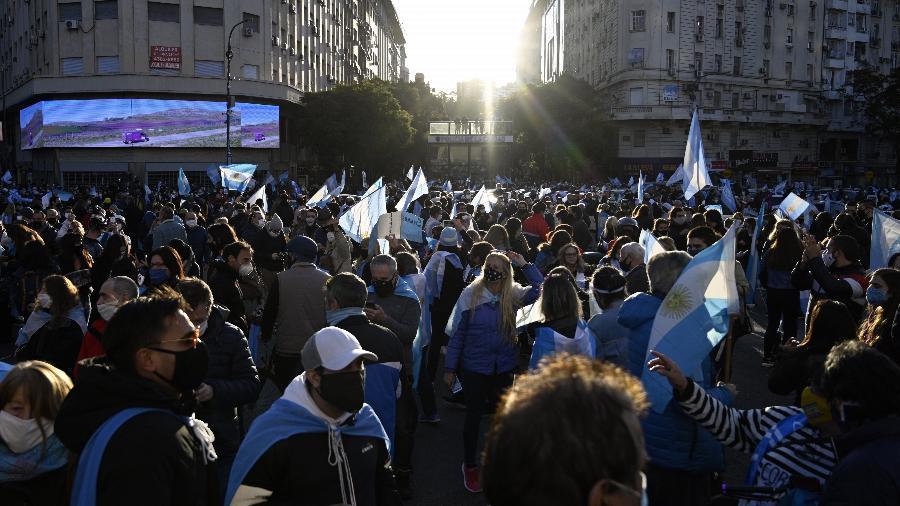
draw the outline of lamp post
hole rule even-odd
[[[226,165],[231,165],[232,161],[231,144],[230,145],[231,129],[232,101],[230,84],[232,77],[230,71],[231,61],[233,57],[233,53],[231,43],[231,38],[235,29],[248,21],[245,19],[235,24],[231,29],[229,33],[225,55],[227,64],[226,73]]]

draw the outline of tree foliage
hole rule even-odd
[[[607,164],[616,154],[616,131],[604,120],[606,111],[602,96],[588,84],[564,74],[556,82],[535,86],[527,86],[501,102],[500,108],[505,118],[513,121],[513,127],[516,133],[516,157],[520,166],[534,165],[542,175],[575,180],[582,177],[596,175],[597,169]]]
[[[850,73],[849,80],[853,88],[853,93],[865,99],[863,111],[866,119],[866,130],[868,134],[889,142],[894,148],[896,153],[900,155],[900,67],[894,69],[887,75],[882,74],[876,69],[870,66],[866,66]],[[900,157],[898,157],[898,167],[900,167]]]

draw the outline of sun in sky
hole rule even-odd
[[[480,79],[501,85],[514,81],[520,33],[532,0],[393,0],[406,39],[407,65],[412,75],[419,72],[424,73],[426,81],[439,91],[455,91],[457,82],[473,79]]]

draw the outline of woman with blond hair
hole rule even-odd
[[[73,386],[67,375],[49,363],[38,361],[27,361],[14,366],[0,383],[0,458],[0,504],[13,506],[30,504],[53,505],[68,504],[65,495],[66,468],[68,452],[54,434],[54,422],[64,399]]]
[[[495,405],[504,391],[511,385],[518,362],[519,348],[517,339],[516,310],[532,303],[538,298],[543,278],[539,270],[532,264],[528,264],[521,255],[513,252],[492,252],[486,257],[482,274],[464,290],[457,301],[450,318],[447,331],[450,338],[445,359],[445,382],[451,388],[458,374],[465,390],[466,415],[463,433],[465,459],[463,464],[464,486],[471,492],[480,492],[477,446],[480,420],[488,404]],[[520,269],[531,286],[523,286],[513,281],[513,266]]]
[[[506,251],[511,250],[510,241],[508,232],[504,226],[498,224],[494,224],[489,229],[483,240],[491,244],[495,250]]]

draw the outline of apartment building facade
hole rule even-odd
[[[208,139],[190,144],[158,127],[155,132],[121,131],[124,146],[102,142],[95,145],[47,142],[59,128],[37,131],[19,123],[23,111],[38,103],[46,127],[52,113],[59,115],[63,99],[72,108],[97,107],[95,123],[109,114],[120,116],[122,106],[163,108],[171,100],[173,112],[197,107],[224,112],[227,66],[226,47],[230,41],[233,56],[230,63],[231,91],[238,108],[244,103],[244,120],[263,106],[278,106],[263,112],[277,115],[275,132],[255,131],[257,146],[232,141],[235,162],[255,163],[263,170],[277,171],[294,169],[302,163],[295,107],[304,93],[322,91],[338,84],[349,84],[364,79],[407,80],[405,39],[391,0],[6,0],[0,9],[0,87],[3,91],[4,146],[9,159],[38,175],[33,179],[81,182],[105,172],[149,175],[183,168],[198,181],[209,165],[224,163],[224,144],[217,129]],[[82,115],[83,124],[92,118]]]
[[[618,169],[626,174],[674,170],[682,157],[692,108],[699,107],[707,157],[714,169],[751,173],[766,181],[787,177],[823,184],[838,180],[896,182],[894,148],[865,135],[860,103],[847,83],[847,74],[865,62],[885,73],[900,65],[900,2],[893,0],[642,0],[595,2],[581,0],[549,0],[542,22],[541,79],[546,83],[567,72],[605,92],[611,104],[609,116],[619,127]]]

